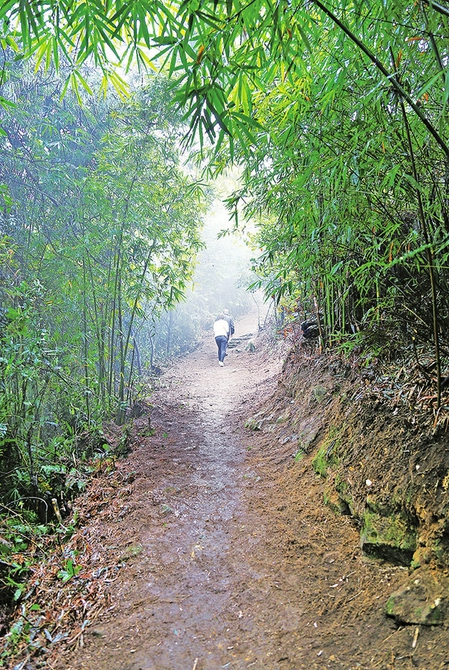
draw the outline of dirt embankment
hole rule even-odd
[[[78,507],[83,526],[74,540],[85,568],[67,583],[80,610],[71,619],[71,634],[50,650],[48,667],[69,670],[214,670],[221,668],[283,670],[324,668],[439,669],[449,664],[449,646],[445,618],[446,608],[444,532],[445,489],[437,447],[444,448],[444,435],[432,439],[427,429],[419,432],[405,415],[365,393],[366,384],[338,361],[326,361],[306,349],[291,354],[271,339],[256,338],[254,352],[245,340],[230,351],[224,368],[219,368],[210,334],[196,351],[167,371],[151,401],[150,415],[134,421],[132,453],[111,471],[101,473]],[[258,323],[250,320],[237,323],[237,335],[253,331]],[[388,598],[392,592],[402,592],[387,606]]]

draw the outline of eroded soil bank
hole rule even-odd
[[[360,547],[360,530],[354,518],[325,503],[328,480],[317,474],[311,463],[334,420],[343,421],[337,410],[342,383],[303,356],[296,361],[294,383],[281,374],[286,351],[272,341],[258,338],[254,353],[243,345],[230,350],[224,368],[219,368],[211,334],[196,351],[174,365],[160,380],[159,388],[151,399],[150,428],[146,414],[134,422],[131,454],[112,471],[101,473],[80,504],[82,526],[77,541],[89,550],[89,568],[74,578],[83,581],[86,625],[75,624],[68,650],[62,641],[48,657],[48,667],[69,670],[215,670],[219,668],[285,670],[325,668],[434,669],[447,667],[449,660],[447,629],[443,626],[402,626],[384,614],[387,597],[409,580],[410,568],[364,557]],[[236,323],[237,336],[256,330],[258,319],[247,318]],[[88,592],[95,580],[98,603],[89,602]]]

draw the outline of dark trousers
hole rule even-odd
[[[218,360],[223,363],[226,353],[226,351],[228,340],[225,336],[216,336],[215,339],[218,349]]]

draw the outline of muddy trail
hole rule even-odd
[[[306,459],[296,461],[288,435],[245,427],[247,421],[272,402],[278,389],[282,360],[277,345],[258,337],[255,351],[248,351],[245,341],[229,350],[224,369],[218,366],[214,341],[209,333],[197,350],[178,362],[161,377],[148,414],[135,421],[131,455],[119,462],[120,486],[103,481],[102,504],[92,504],[91,518],[84,518],[83,540],[92,548],[92,560],[104,582],[106,605],[77,639],[78,649],[53,657],[48,667],[75,670],[205,670],[254,668],[272,670],[328,668],[444,668],[449,660],[439,631],[398,626],[383,613],[387,596],[403,582],[408,570],[366,560],[360,553],[358,532],[348,517],[335,515],[323,502],[323,484]],[[257,314],[236,321],[236,337],[257,330]]]

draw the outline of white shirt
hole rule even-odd
[[[220,336],[224,336],[228,338],[230,330],[228,321],[224,319],[219,319],[214,322],[214,335],[215,337]]]

